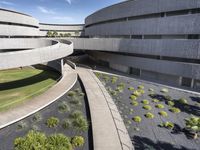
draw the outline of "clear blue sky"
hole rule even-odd
[[[41,22],[46,23],[64,23],[68,24],[79,23],[84,23],[84,18],[97,10],[101,9],[102,8],[122,1],[124,0],[0,0],[0,8],[9,9],[22,12],[30,15],[36,18]]]

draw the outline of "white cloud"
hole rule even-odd
[[[69,4],[73,3],[72,2],[72,0],[64,0]]]
[[[38,10],[42,12],[42,13],[49,14],[55,14],[55,11],[51,10],[41,6],[37,6]]]
[[[14,3],[7,1],[0,1],[0,4],[4,5],[13,6],[14,4]]]

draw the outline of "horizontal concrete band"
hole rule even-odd
[[[121,39],[113,38],[115,39],[109,38],[96,38],[91,39],[81,38],[77,38],[75,39],[70,39],[74,44],[74,49],[93,50],[115,52],[140,54],[153,55],[162,56],[177,57],[182,58],[199,59],[200,57],[200,41],[198,40],[186,40],[166,39],[158,40],[154,39],[148,40],[143,40],[137,39],[139,40],[133,39]]]
[[[189,9],[198,8],[200,7],[200,3],[199,0],[136,0],[132,1],[127,1],[110,6],[102,9],[92,14],[86,18],[85,23],[86,21],[86,26],[91,24],[99,22],[113,19],[122,18],[126,17],[143,15],[156,13],[172,11]]]
[[[96,35],[100,36],[111,35],[171,35],[196,34],[200,34],[200,27],[199,29],[200,23],[200,15],[198,14],[191,14],[187,15],[175,16],[167,17],[147,19],[133,20],[118,22],[108,23],[96,25],[89,27],[85,28],[85,34],[90,36],[94,36]]]
[[[20,67],[33,65],[47,62],[59,59],[67,56],[73,53],[73,43],[66,41],[63,40],[62,42],[55,41],[51,41],[39,39],[37,40],[41,40],[45,43],[40,45],[42,46],[39,48],[38,49],[39,45],[36,44],[36,48],[28,50],[15,51],[11,52],[1,52],[0,55],[0,69],[7,69]],[[19,45],[22,44],[22,46],[23,47],[27,46],[27,48],[34,47],[32,46],[34,45],[29,46],[29,47],[27,45],[29,41],[31,44],[31,39],[22,39],[23,42],[22,43],[18,43]],[[9,41],[9,39],[7,39],[7,44],[9,48],[9,43],[10,43],[13,42],[12,39]],[[34,43],[36,39],[32,39]],[[52,43],[53,44],[49,45],[48,44]],[[24,45],[23,45],[25,43],[27,44]],[[6,49],[8,49],[4,47],[6,46],[3,47]],[[46,44],[48,45],[46,46],[45,46]],[[27,40],[27,43],[26,42],[26,40]],[[5,45],[5,40],[4,43]]]
[[[7,10],[0,9],[0,22],[5,22],[16,23],[29,25],[36,26],[38,27],[39,25],[39,21],[34,18],[30,16],[26,15],[20,13]]]
[[[154,72],[166,74],[170,75],[187,77],[189,78],[200,79],[200,65],[190,64],[182,63],[178,62],[174,62],[161,60],[156,60],[152,59],[142,58],[127,56],[123,56],[121,55],[96,52],[92,53],[90,53],[94,58],[98,60],[102,60],[113,64],[123,65],[124,66],[138,68],[144,70],[152,71]]]

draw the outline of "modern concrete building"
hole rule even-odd
[[[0,9],[0,37],[12,37],[12,39],[1,39],[0,50],[7,51],[11,49],[30,49],[35,48],[39,51],[43,50],[50,54],[44,56],[50,56],[49,60],[45,58],[45,61],[49,61],[70,55],[62,49],[59,57],[56,53],[52,53],[47,49],[59,49],[61,42],[52,40],[48,41],[43,39],[16,39],[13,37],[38,37],[45,36],[48,31],[56,31],[60,34],[69,33],[73,36],[84,35],[90,38],[80,38],[70,39],[74,44],[74,50],[84,50],[95,60],[102,63],[111,68],[145,79],[157,81],[172,85],[190,87],[196,89],[200,89],[200,65],[199,61],[200,55],[200,27],[200,0],[130,0],[104,8],[92,14],[85,19],[85,25],[59,25],[38,23],[38,21],[30,16],[16,12]],[[7,62],[8,53],[1,53],[4,59],[0,59],[1,69],[6,69],[5,61]],[[11,43],[7,48],[7,43]],[[21,62],[18,66],[23,66]],[[6,65],[9,67],[10,62]],[[18,51],[14,53],[22,53]],[[29,58],[34,60],[34,57]],[[26,64],[31,66],[31,63]],[[45,62],[41,60],[39,62]]]

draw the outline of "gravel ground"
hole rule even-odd
[[[161,90],[166,87],[154,85],[147,82],[143,82],[132,78],[124,77],[117,77],[116,83],[111,82],[113,76],[102,74],[96,74],[99,78],[104,84],[108,91],[112,91],[116,89],[118,84],[123,83],[125,86],[122,91],[115,94],[111,94],[119,110],[124,121],[134,146],[136,150],[153,149],[160,150],[158,149],[167,150],[181,150],[183,149],[188,150],[192,149],[199,150],[200,148],[200,137],[196,140],[188,138],[183,131],[185,123],[184,119],[189,117],[192,115],[200,116],[200,98],[196,95],[189,93],[184,92],[177,90],[167,89],[170,91],[162,94]],[[137,90],[139,85],[143,85],[145,93],[136,100],[138,102],[138,106],[132,106],[130,97],[133,92],[127,88],[134,87],[135,90]],[[167,105],[167,101],[163,96],[171,96],[172,100],[175,104],[175,107],[179,108],[182,111],[179,113],[173,113],[169,110],[170,106]],[[173,122],[175,126],[173,130],[167,129],[158,125],[162,123],[167,121]],[[144,104],[141,101],[145,99],[150,102],[149,104],[152,108],[152,110],[147,110],[143,109]],[[132,118],[135,116],[140,116],[143,120],[139,123],[134,122]],[[155,115],[153,119],[146,118],[145,115],[148,111]],[[177,100],[181,98],[187,99],[188,104],[180,104]],[[159,115],[159,111],[166,111],[169,117],[164,117]],[[157,104],[162,104],[165,108],[159,109],[154,106]],[[157,98],[160,102],[157,103],[153,102],[153,98]],[[148,96],[153,92],[149,90],[150,88],[154,90],[154,96]]]
[[[84,96],[79,96],[79,100],[82,104],[73,104],[73,99],[69,96],[68,95],[69,92],[60,98],[55,102],[38,112],[36,113],[40,115],[42,119],[40,121],[36,122],[33,121],[34,114],[24,119],[19,122],[13,124],[0,130],[0,150],[10,150],[14,149],[13,143],[15,138],[24,136],[30,130],[35,127],[38,130],[47,134],[47,135],[57,133],[61,133],[66,135],[67,136],[72,137],[76,135],[80,135],[84,137],[85,138],[85,142],[84,146],[76,149],[77,150],[87,150],[92,149],[92,142],[91,125],[89,128],[89,130],[85,132],[81,132],[76,130],[72,127],[68,129],[63,129],[62,124],[63,119],[69,118],[69,116],[73,111],[78,110],[82,112],[84,117],[86,118],[90,126],[90,115],[88,110],[87,98],[84,94]],[[46,120],[52,116],[55,117],[59,118],[60,122],[58,126],[53,128],[48,128],[46,125]],[[61,102],[67,102],[67,103],[70,107],[70,111],[66,112],[61,112],[58,108],[58,107]],[[74,86],[70,91],[74,91],[74,90],[78,89],[79,93],[84,93],[85,95],[85,92],[80,82],[78,80],[77,82]],[[19,129],[19,126],[18,126],[20,122],[22,122],[26,124],[26,128]]]

